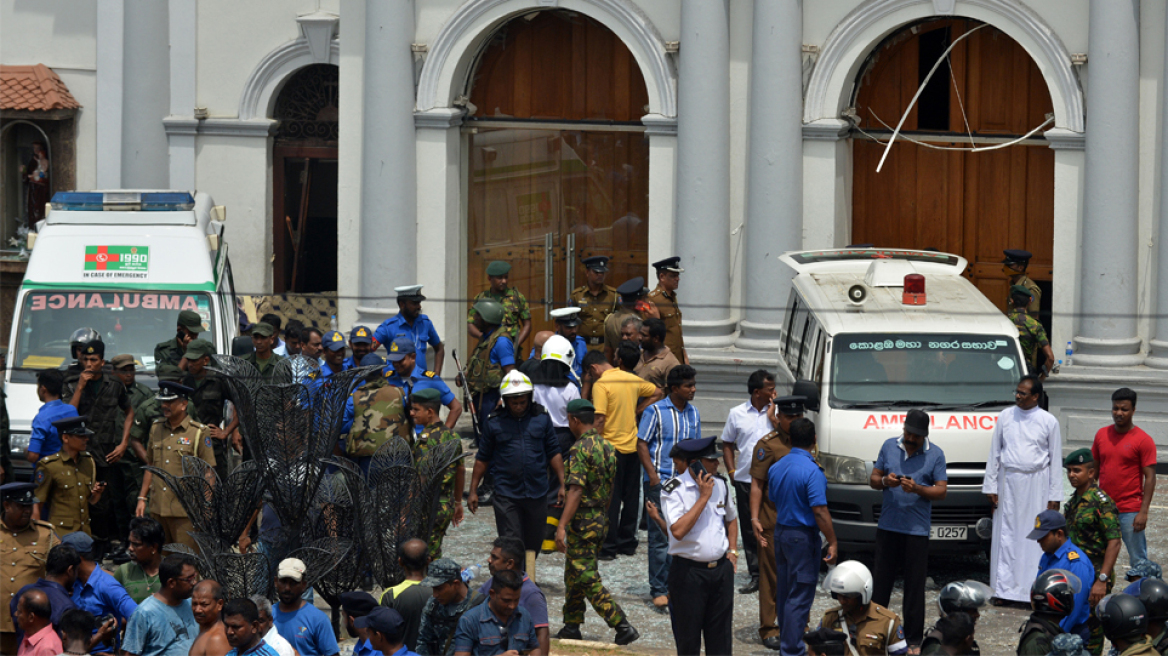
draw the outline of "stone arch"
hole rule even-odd
[[[1024,4],[1011,0],[960,0],[946,2],[938,0],[870,0],[854,10],[837,25],[824,44],[808,83],[803,120],[808,123],[824,119],[837,119],[851,101],[857,75],[867,56],[883,39],[907,24],[928,18],[947,15],[971,18],[994,26],[1018,42],[1030,54],[1046,81],[1054,106],[1055,127],[1080,133],[1085,131],[1084,103],[1082,92],[1068,51],[1050,26]]]
[[[293,73],[311,64],[324,63],[340,66],[339,41],[335,38],[330,41],[326,57],[315,57],[308,38],[302,36],[276,48],[263,58],[249,76],[244,86],[239,105],[238,116],[239,120],[270,119],[276,100],[283,86]]]
[[[430,48],[421,72],[417,95],[417,108],[420,112],[451,106],[456,98],[465,92],[466,83],[484,43],[500,25],[517,16],[536,10],[561,9],[579,12],[598,21],[614,32],[628,47],[643,73],[649,96],[649,113],[671,118],[677,117],[676,74],[665,48],[665,43],[651,22],[627,0],[469,0],[448,19]]]

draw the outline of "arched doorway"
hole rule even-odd
[[[956,39],[983,24],[975,20],[946,19],[921,22],[893,34],[874,50],[860,73],[854,105],[859,125],[853,132],[853,242],[893,247],[934,248],[963,255],[971,263],[966,273],[990,300],[1005,308],[1007,281],[1001,266],[1003,248],[1023,248],[1035,254],[1028,271],[1043,290],[1043,322],[1050,330],[1050,318],[1054,212],[1054,152],[1040,133],[1015,145],[983,153],[929,148],[986,147],[1016,139],[1043,124],[1054,109],[1046,82],[1028,52],[1003,32],[988,24],[958,43],[934,75],[909,115],[881,173],[875,173],[887,140],[926,74]]]
[[[469,130],[469,238],[468,289],[472,296],[487,287],[485,266],[498,258],[512,262],[511,282],[530,300],[534,332],[551,326],[546,311],[565,304],[573,284],[583,284],[582,258],[600,254],[612,257],[608,280],[614,286],[647,270],[649,145],[640,118],[647,113],[648,96],[643,75],[627,46],[603,24],[582,14],[561,10],[534,11],[503,24],[486,43],[473,74],[467,123]]]
[[[273,149],[273,293],[325,293],[337,289],[338,96],[339,68],[330,64],[314,64],[302,68],[289,77],[275,102],[274,117],[278,122]]]

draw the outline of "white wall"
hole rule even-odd
[[[226,239],[229,243],[236,290],[242,294],[270,293],[272,240],[268,219],[272,189],[267,139],[251,137],[198,136],[197,140],[196,171],[199,190],[209,192],[217,204],[226,206],[227,213]]]
[[[164,189],[169,187],[168,143],[162,120],[168,115],[170,79],[168,29],[168,3],[155,0],[125,0],[125,46],[122,115],[122,186],[127,188]]]

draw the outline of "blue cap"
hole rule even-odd
[[[404,619],[397,610],[383,606],[378,606],[366,615],[353,621],[357,629],[370,629],[394,638],[399,638],[404,626]]]
[[[346,348],[346,341],[344,335],[338,331],[333,330],[322,336],[322,346],[331,351],[335,352]]]
[[[61,538],[61,543],[73,547],[81,556],[90,556],[92,553],[92,549],[94,541],[92,537],[83,531],[77,531],[67,534]]]
[[[676,443],[676,447],[687,457],[713,458],[717,458],[717,451],[715,447],[715,443],[716,437],[712,436],[711,437],[682,440]]]
[[[1054,530],[1066,528],[1066,521],[1062,514],[1054,510],[1045,510],[1038,514],[1036,518],[1035,527],[1027,536],[1029,540],[1039,540],[1045,537],[1049,533]]]
[[[400,361],[409,355],[414,355],[416,352],[416,348],[412,339],[406,336],[397,336],[390,344],[387,351],[387,360],[390,362],[396,362]]]
[[[364,356],[358,364],[363,367],[368,366],[380,366],[384,365],[384,360],[379,356],[374,353],[369,353]]]
[[[0,485],[0,498],[4,501],[17,503],[23,505],[31,505],[37,503],[38,501],[34,494],[36,487],[35,483],[27,482],[14,482]]]
[[[373,340],[372,333],[368,327],[358,325],[351,330],[349,341],[355,344],[357,343],[372,344]]]

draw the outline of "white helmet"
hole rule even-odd
[[[558,334],[548,338],[542,349],[541,360],[553,359],[561,362],[571,367],[575,360],[575,352],[570,342],[564,337]]]
[[[868,604],[871,599],[873,588],[873,578],[868,568],[858,561],[845,561],[833,569],[828,575],[825,587],[832,593],[839,594],[848,594],[859,595],[861,604]]]
[[[530,393],[534,392],[531,380],[525,375],[517,370],[513,370],[506,375],[501,382],[500,387],[500,394],[504,397]]]

